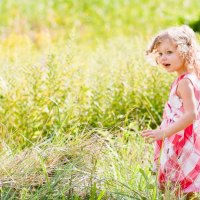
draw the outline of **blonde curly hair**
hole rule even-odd
[[[146,52],[147,55],[156,55],[157,51],[157,48],[161,42],[165,39],[169,39],[177,45],[177,49],[184,58],[186,62],[189,71],[194,72],[195,72],[198,78],[200,78],[200,48],[197,42],[194,31],[188,26],[186,25],[181,25],[183,26],[172,27],[162,31],[154,38]]]

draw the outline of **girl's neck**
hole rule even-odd
[[[190,69],[188,66],[184,66],[181,70],[177,71],[177,76],[179,77],[185,74],[192,73],[194,73],[194,70]]]
[[[182,76],[182,75],[190,73],[189,71],[183,71],[185,72],[177,73],[178,78],[179,77]]]
[[[185,71],[184,71],[180,73],[177,72],[177,76],[178,78],[184,75],[189,74],[195,74],[195,72],[193,71],[187,70]]]

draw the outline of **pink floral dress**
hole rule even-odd
[[[195,75],[187,73],[181,76],[175,80],[171,87],[169,99],[166,103],[164,110],[163,116],[163,120],[160,127],[161,129],[166,127],[175,122],[183,115],[184,111],[182,100],[176,95],[176,91],[179,81],[186,78],[190,80],[194,88],[194,90],[198,112],[198,116],[192,124],[183,130],[167,138],[162,141],[157,141],[155,144],[154,165],[158,170],[158,181],[160,188],[164,188],[167,183],[171,183],[176,186],[180,186],[181,190],[186,193],[191,192],[200,192],[200,82]]]

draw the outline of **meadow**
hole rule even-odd
[[[153,148],[152,144],[145,143],[140,134],[141,130],[149,128],[156,128],[162,120],[162,112],[174,74],[168,74],[160,68],[148,62],[145,56],[145,51],[153,35],[158,31],[169,26],[192,23],[199,20],[199,0],[155,1],[145,0],[59,0],[0,0],[0,128],[1,132],[0,143],[0,193],[1,199],[87,199],[91,200],[112,199],[139,199],[153,200],[162,199],[162,195],[156,185],[156,176],[151,173],[153,157]],[[175,199],[173,191],[169,191],[165,194],[167,199]]]

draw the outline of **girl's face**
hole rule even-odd
[[[158,45],[157,50],[157,52],[158,54],[156,59],[158,63],[159,64],[163,66],[168,72],[177,72],[179,76],[180,75],[183,74],[187,72],[187,68],[185,64],[185,60],[180,54],[177,50],[177,47],[174,42],[173,42],[169,39],[165,39]]]

